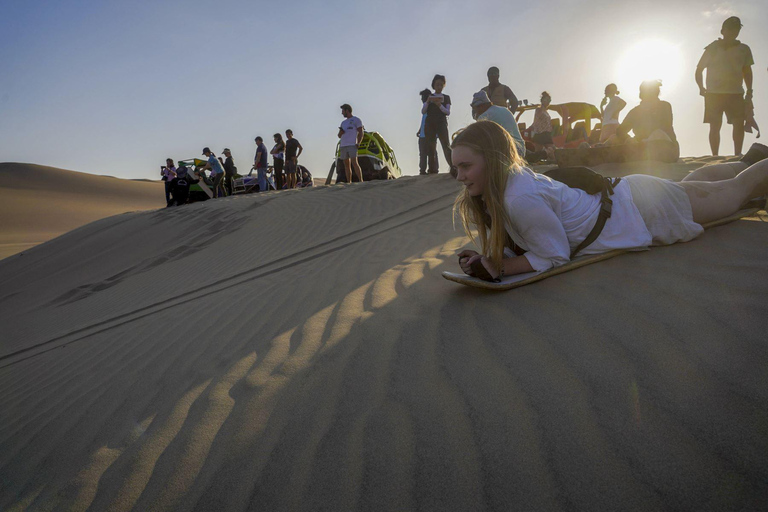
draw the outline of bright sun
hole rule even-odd
[[[646,40],[638,43],[628,49],[619,60],[617,68],[617,80],[625,87],[631,87],[635,92],[642,81],[652,79],[661,79],[663,84],[663,90],[669,91],[677,85],[684,69],[682,55],[679,47],[662,40]]]

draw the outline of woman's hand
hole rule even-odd
[[[494,268],[489,258],[479,254],[477,254],[469,258],[468,262],[471,267],[474,263],[476,270],[478,266],[477,263],[481,264],[479,271],[472,271],[474,276],[487,280],[495,280],[499,278],[500,273],[498,269]],[[484,268],[485,272],[482,271]]]
[[[471,266],[470,259],[479,254],[475,251],[471,250],[463,250],[458,254],[459,260],[459,264],[463,272],[468,275],[472,276]]]

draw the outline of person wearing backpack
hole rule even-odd
[[[180,165],[176,172],[176,176],[173,182],[173,189],[171,202],[169,201],[168,206],[180,206],[187,203],[189,195],[189,190],[192,184],[196,184],[200,181],[189,173],[188,169],[185,165]]]
[[[459,263],[465,273],[489,280],[496,280],[506,275],[548,270],[566,263],[578,254],[598,254],[617,249],[643,249],[653,245],[664,245],[692,240],[703,232],[702,224],[728,216],[738,211],[746,201],[768,193],[768,159],[749,165],[741,162],[736,164],[745,167],[736,177],[715,182],[687,180],[678,183],[646,175],[634,175],[610,181],[584,168],[574,169],[572,185],[589,189],[594,177],[600,193],[590,193],[525,168],[512,139],[502,127],[490,121],[479,121],[459,132],[452,142],[452,156],[458,179],[465,187],[455,201],[454,214],[458,214],[468,236],[475,242],[474,229],[480,240],[481,253],[465,250],[459,253]],[[514,253],[509,250],[508,237],[520,251]]]

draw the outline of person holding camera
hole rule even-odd
[[[165,194],[166,204],[170,206],[171,200],[171,196],[174,186],[173,181],[177,176],[176,172],[176,168],[173,160],[168,158],[165,166],[161,166],[161,179],[165,184]]]
[[[447,82],[445,76],[437,74],[433,79],[431,85],[434,91],[423,104],[422,113],[426,114],[425,125],[425,135],[426,139],[429,174],[437,174],[437,156],[436,145],[439,138],[449,170],[452,166],[450,142],[448,127],[448,118],[450,114],[451,102],[450,96],[442,92]]]

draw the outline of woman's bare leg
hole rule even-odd
[[[763,160],[749,167],[734,178],[711,182],[703,181],[686,181],[680,182],[687,194],[691,204],[694,222],[701,224],[722,218],[735,213],[748,200],[768,193],[768,160]]]
[[[731,162],[704,166],[693,171],[681,181],[706,181],[711,182],[732,179],[747,168],[747,164],[738,160],[737,162]]]

